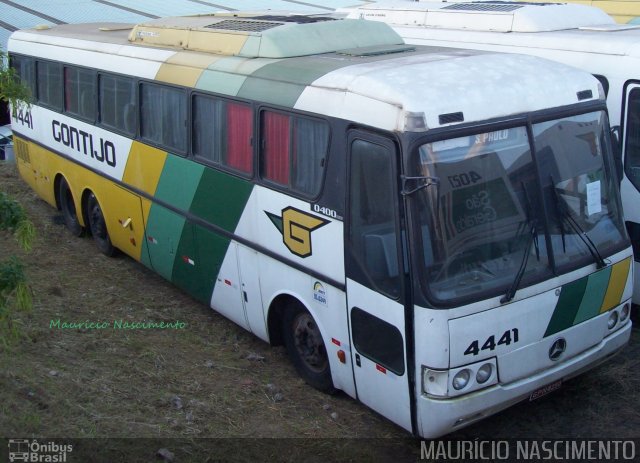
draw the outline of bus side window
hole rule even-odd
[[[308,197],[314,197],[320,192],[329,144],[330,131],[327,121],[314,119],[292,114],[270,111],[263,111],[261,115],[261,136],[262,140],[261,149],[262,178],[276,184]]]
[[[32,98],[35,98],[36,94],[35,62],[35,60],[31,58],[22,56],[10,55],[10,66],[14,68],[21,81],[29,88]]]
[[[94,71],[73,67],[64,66],[64,108],[65,112],[70,114],[92,122],[95,120],[95,96],[96,90],[95,75]]]
[[[185,154],[187,147],[187,133],[186,129],[187,113],[187,100],[184,90],[170,86],[147,83],[142,83],[140,88],[141,96],[140,134],[143,139],[156,144],[169,151],[178,154]]]
[[[123,132],[127,135],[132,136],[136,134],[136,90],[135,81],[130,78],[105,74],[101,74],[98,81],[99,91],[99,121],[100,125]]]
[[[62,64],[44,61],[37,61],[37,86],[38,100],[42,105],[58,111],[62,111],[63,95],[63,87]]]
[[[253,149],[252,145],[253,127],[253,111],[250,105],[202,95],[192,95],[192,153],[200,160],[247,174],[252,174],[253,168]]]
[[[624,162],[625,173],[634,186],[640,190],[640,88],[635,88],[630,91],[628,99],[628,107],[626,124],[625,157]]]
[[[391,155],[386,147],[361,140],[355,140],[352,145],[350,182],[350,239],[351,253],[366,275],[366,279],[370,280],[379,290],[394,298],[399,295],[400,275],[398,264],[397,239],[395,220],[394,184],[392,174]]]
[[[358,307],[354,307],[351,312],[351,319],[354,345],[359,353],[381,365],[398,375],[403,375],[405,371],[404,354],[404,344],[402,335],[398,328],[387,322],[366,312]]]

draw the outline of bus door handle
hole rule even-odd
[[[359,367],[361,367],[361,362],[360,355],[356,353],[355,355],[356,365]]]
[[[123,228],[128,228],[131,224],[132,220],[130,217],[125,220],[120,222]]]

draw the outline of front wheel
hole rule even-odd
[[[87,214],[90,230],[94,240],[99,250],[107,256],[111,257],[116,254],[116,248],[112,245],[102,211],[98,201],[94,194],[90,193],[87,202]]]
[[[327,352],[318,326],[309,312],[298,304],[292,304],[285,312],[283,319],[283,338],[289,356],[299,375],[309,384],[320,391],[331,394],[336,392],[332,380]]]

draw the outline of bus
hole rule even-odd
[[[322,16],[236,13],[164,18],[143,23],[62,25],[13,32],[9,42],[10,63],[36,96],[30,107],[16,108],[13,118],[16,159],[21,176],[46,202],[59,209],[72,235],[90,234],[101,252],[109,256],[119,251],[135,259],[266,342],[284,346],[298,373],[312,386],[329,394],[340,390],[417,436],[436,438],[528,398],[534,398],[611,357],[627,344],[631,333],[632,251],[622,217],[606,107],[601,85],[591,74],[537,57],[407,45],[387,24]]]
[[[610,123],[613,127],[616,157],[621,176],[620,186],[625,222],[634,250],[635,281],[633,299],[634,307],[640,304],[640,199],[640,71],[640,26],[619,25],[597,8],[571,4],[521,4],[517,2],[470,2],[462,3],[397,1],[371,4],[360,7],[340,10],[350,18],[360,18],[388,23],[409,43],[426,45],[528,54],[546,58],[583,69],[599,79],[607,96]]]
[[[640,1],[636,0],[625,0],[621,1],[613,0],[563,0],[563,3],[573,3],[600,8],[611,16],[616,22],[624,24],[627,23],[634,23],[640,15]],[[537,0],[544,3],[553,3],[551,0]]]

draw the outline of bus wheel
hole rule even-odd
[[[62,177],[58,186],[58,196],[63,217],[66,228],[71,232],[71,234],[77,237],[82,236],[84,231],[78,220],[75,205],[72,194],[66,179]]]
[[[285,345],[290,358],[299,375],[309,384],[320,391],[331,394],[336,392],[332,380],[327,352],[319,329],[315,321],[309,312],[298,304],[292,304],[285,312],[283,319],[283,336]]]
[[[87,202],[87,214],[90,231],[99,250],[105,255],[110,257],[115,255],[116,249],[112,244],[108,234],[106,223],[98,201],[94,194],[90,192]]]

